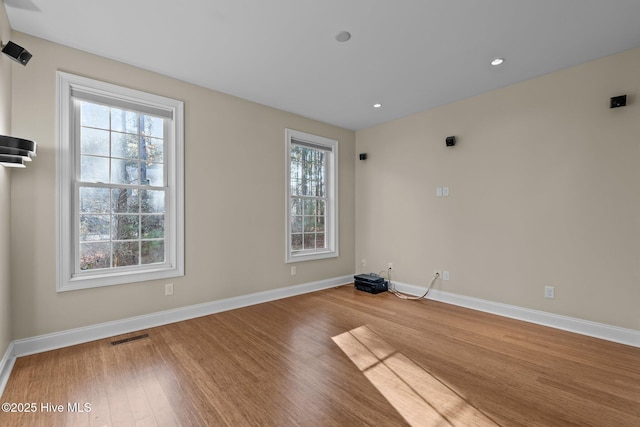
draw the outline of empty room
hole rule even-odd
[[[411,0],[137,1],[2,0],[0,20],[0,426],[640,426],[640,2],[629,0]]]

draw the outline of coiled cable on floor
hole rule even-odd
[[[426,290],[424,294],[420,296],[407,295],[396,290],[391,280],[391,268],[387,269],[388,286],[388,290],[393,294],[399,298],[407,300],[419,300],[425,298],[428,294],[432,287],[435,281],[439,277],[439,273],[435,273],[435,274],[430,281]]]

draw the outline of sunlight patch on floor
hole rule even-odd
[[[402,354],[398,352],[365,325],[331,338],[333,340],[408,423],[413,427],[424,426],[496,426],[497,424],[469,403],[461,396]]]

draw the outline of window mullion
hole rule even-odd
[[[79,181],[79,180],[75,182],[77,182],[79,186],[86,187],[104,188],[115,189],[121,189],[145,190],[154,191],[169,191],[169,187],[147,186],[143,185],[131,184],[118,184],[99,182],[93,182]]]

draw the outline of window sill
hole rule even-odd
[[[160,267],[152,269],[146,269],[142,271],[133,271],[113,272],[102,274],[98,274],[84,275],[72,277],[62,283],[58,283],[57,292],[62,292],[86,289],[147,281],[164,279],[184,276],[184,271],[169,265],[168,267]]]
[[[332,258],[337,258],[339,255],[337,250],[335,251],[316,252],[310,253],[292,254],[288,254],[287,258],[286,263],[294,263],[299,262],[316,260]]]

